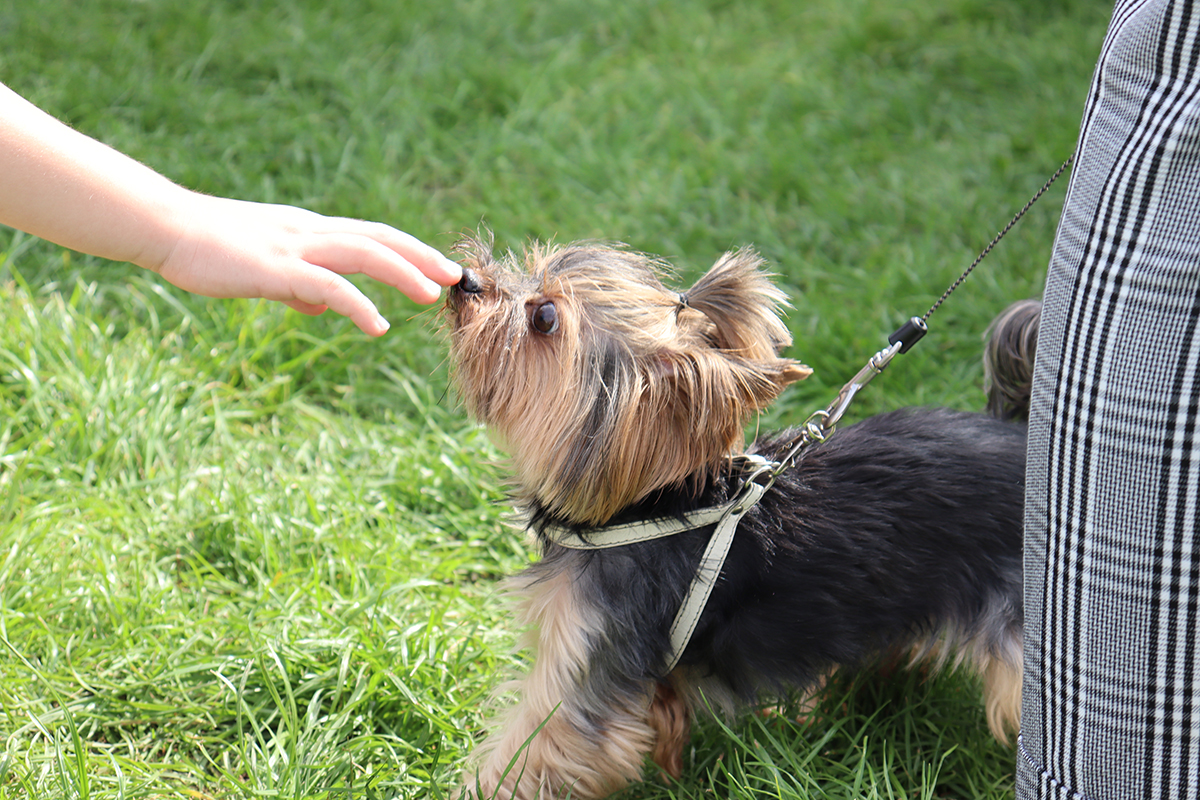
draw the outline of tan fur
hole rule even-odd
[[[460,308],[451,339],[455,381],[471,414],[484,423],[511,457],[518,486],[534,487],[532,499],[580,524],[599,524],[658,488],[680,485],[719,468],[731,454],[744,449],[744,427],[749,417],[768,406],[787,385],[810,374],[809,368],[777,354],[792,341],[777,312],[786,300],[761,269],[762,260],[749,249],[726,254],[684,296],[663,286],[657,275],[666,267],[641,254],[597,245],[530,246],[522,260],[510,253],[497,262],[488,239],[479,236],[461,244],[466,266],[482,276],[487,288],[479,300]],[[627,371],[615,372],[601,385],[582,385],[580,376],[596,372],[580,366],[597,352],[609,352]],[[529,313],[547,301],[555,304],[560,327],[554,335],[542,335],[530,328]],[[596,413],[597,396],[606,397],[610,412],[600,420]]]
[[[655,733],[655,743],[651,758],[667,775],[677,779],[681,776],[683,765],[683,750],[689,738],[690,732],[691,717],[689,708],[683,697],[671,682],[659,682],[648,715],[651,726]]]
[[[997,645],[988,643],[981,637],[970,638],[954,632],[946,632],[911,650],[909,657],[909,667],[921,662],[926,663],[936,671],[965,667],[982,681],[984,705],[989,730],[998,741],[1006,745],[1011,744],[1010,734],[1018,732],[1020,723],[1023,646],[1019,636],[1011,636]]]
[[[493,720],[491,734],[474,753],[464,781],[469,792],[480,786],[483,798],[498,797],[531,800],[606,796],[641,776],[644,755],[651,750],[656,735],[647,717],[654,687],[647,684],[645,696],[625,707],[610,707],[602,730],[589,737],[581,733],[592,727],[581,715],[575,696],[579,668],[586,663],[587,638],[597,633],[600,621],[585,614],[575,595],[569,574],[561,573],[547,580],[536,581],[520,576],[513,583],[519,621],[530,628],[524,645],[536,656],[529,674],[501,688],[502,693],[515,692],[520,699]]]
[[[1000,658],[990,657],[984,665],[977,662],[976,669],[983,679],[986,716],[989,728],[995,738],[1004,745],[1011,744],[1010,734],[1018,732],[1020,727],[1023,670],[1019,659],[1014,663]]]

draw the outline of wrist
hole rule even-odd
[[[162,183],[142,197],[145,204],[137,213],[143,222],[142,231],[136,242],[137,249],[131,256],[124,259],[138,266],[160,274],[164,267],[188,238],[189,231],[199,213],[198,207],[205,197],[155,175]]]

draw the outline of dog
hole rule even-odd
[[[682,294],[663,285],[669,265],[617,245],[531,243],[523,254],[495,254],[491,235],[483,231],[459,242],[464,278],[449,291],[443,312],[450,339],[452,382],[471,417],[483,424],[511,461],[513,498],[543,557],[509,582],[532,661],[527,674],[503,688],[517,697],[498,712],[465,775],[464,798],[602,798],[641,778],[648,759],[678,778],[692,718],[706,707],[729,713],[767,693],[818,688],[832,671],[859,669],[884,657],[970,668],[981,677],[988,725],[1002,742],[1018,724],[1022,662],[1022,519],[1025,431],[1021,422],[948,409],[907,409],[870,417],[804,449],[739,515],[724,564],[710,571],[707,594],[682,645],[673,638],[707,549],[720,525],[702,511],[727,508],[794,444],[797,431],[784,431],[744,445],[746,423],[812,370],[781,353],[793,340],[780,315],[787,302],[751,248],[728,253]],[[700,528],[614,546],[591,547],[591,539],[657,521],[678,527],[700,517]],[[998,390],[1022,379],[1022,350],[1003,346]]]

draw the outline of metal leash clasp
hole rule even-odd
[[[824,409],[815,411],[801,426],[799,435],[784,457],[778,461],[769,461],[759,456],[743,456],[754,467],[743,485],[743,496],[747,494],[746,487],[765,476],[764,491],[770,489],[779,477],[789,468],[800,453],[813,443],[825,441],[833,432],[855,395],[868,383],[885,369],[896,355],[907,351],[929,330],[923,318],[913,317],[888,338],[889,345],[872,356],[853,378],[845,384],[831,403]]]
[[[814,443],[823,441],[831,435],[854,397],[873,378],[884,370],[895,356],[904,349],[904,342],[898,340],[873,355],[854,377],[844,385],[835,398],[825,409],[814,412],[801,427],[801,433],[796,442],[784,457],[778,462],[771,476],[771,484],[789,467],[802,450]]]
[[[855,395],[871,380],[885,369],[894,357],[904,346],[903,342],[897,341],[873,355],[854,377],[842,387],[834,401],[824,411],[825,418],[822,424],[827,432],[832,430],[840,420]]]

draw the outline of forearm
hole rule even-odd
[[[75,250],[156,269],[164,262],[175,240],[180,208],[190,193],[140,163],[64,125],[0,84],[0,222]]]

